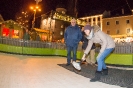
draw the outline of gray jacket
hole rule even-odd
[[[100,52],[98,53],[103,53],[105,49],[112,48],[116,47],[115,46],[115,43],[113,39],[111,37],[100,30],[100,27],[96,26],[95,25],[93,29],[94,33],[93,37],[89,40],[88,45],[84,53],[87,54],[88,54],[91,49],[91,48],[94,42],[95,43],[99,43],[101,46]]]

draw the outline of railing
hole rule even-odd
[[[0,37],[0,44],[3,44],[15,46],[25,47],[38,48],[44,48],[59,49],[66,49],[66,47],[64,43],[49,42],[35,41],[30,41],[29,39],[29,41],[21,39],[17,39],[4,37]],[[129,54],[133,53],[133,43],[131,42],[132,43],[123,42],[125,43],[119,42],[121,43],[116,43],[116,46],[114,51],[112,52],[114,53],[125,54]],[[79,44],[78,46],[78,50],[82,50],[82,44]],[[96,52],[99,52],[100,48],[99,44],[97,47],[96,45]]]
[[[129,54],[133,53],[133,42],[118,42],[120,43],[115,43],[116,47],[115,48],[114,53],[124,53]]]
[[[31,40],[27,41],[29,40],[17,39],[4,37],[0,37],[0,44],[3,44],[15,46],[26,47],[39,48],[45,48],[58,49],[66,49],[66,47],[64,43],[49,42],[35,41],[29,41]],[[79,45],[78,48],[78,50],[81,50],[81,45]]]

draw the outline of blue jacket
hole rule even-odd
[[[71,25],[67,27],[65,32],[64,37],[66,45],[67,46],[72,46],[70,47],[77,46],[78,46],[78,44],[80,41],[82,37],[82,33],[80,29],[77,25],[73,26],[72,27]]]

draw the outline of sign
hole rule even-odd
[[[63,14],[56,12],[54,12],[52,18],[64,21],[71,22],[72,19],[74,18],[77,19],[74,17],[73,17]],[[84,26],[86,24],[85,20],[79,19],[76,20],[78,25],[80,25]]]

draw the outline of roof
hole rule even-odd
[[[0,22],[4,22],[4,20],[1,14],[0,15]]]

